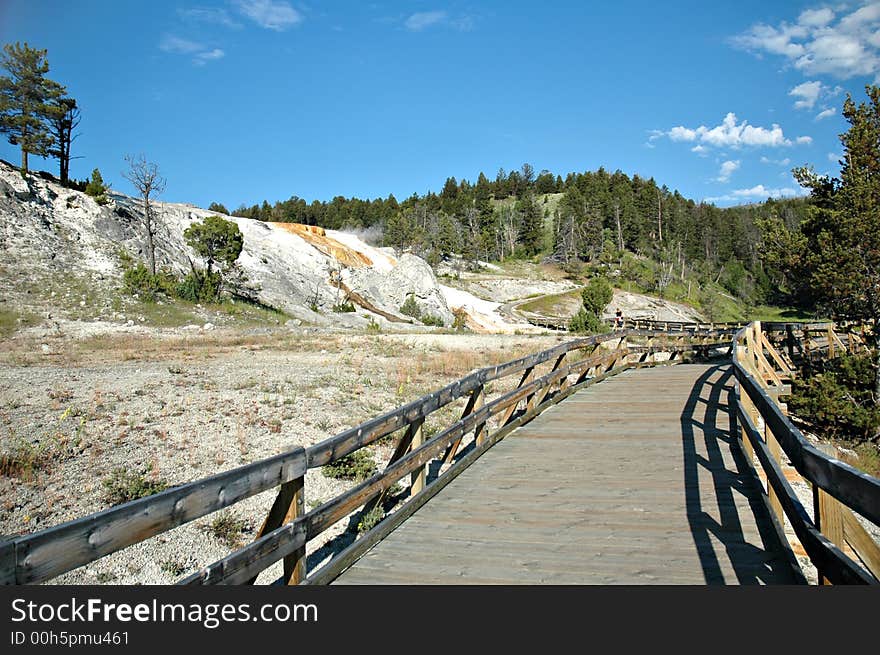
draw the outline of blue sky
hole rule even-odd
[[[256,0],[180,0],[124,1],[0,0],[0,39],[47,49],[51,78],[65,84],[83,111],[70,174],[83,180],[96,166],[117,191],[133,193],[122,174],[125,154],[141,154],[158,164],[168,183],[161,199],[207,206],[212,200],[234,207],[298,196],[308,201],[342,195],[370,198],[439,191],[447,176],[470,179],[520,167],[524,162],[560,174],[605,168],[653,178],[688,197],[724,206],[803,192],[791,178],[791,167],[810,164],[820,173],[838,174],[839,134],[848,127],[840,112],[846,92],[863,101],[865,86],[880,77],[880,2],[571,2],[461,2],[454,0],[379,2]],[[3,139],[0,158],[16,163],[21,155]],[[36,159],[30,166],[57,172],[57,162]]]

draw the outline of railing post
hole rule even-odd
[[[292,522],[297,518],[304,515],[304,476],[282,484],[278,494],[260,530],[257,535],[257,539],[282,526]],[[284,579],[287,585],[298,585],[307,575],[305,545],[284,558]],[[256,576],[247,582],[252,585],[256,580]]]
[[[411,474],[411,497],[424,489],[426,480],[426,464],[415,470]],[[414,430],[410,449],[414,450],[424,443],[423,427],[424,419],[420,419],[417,423],[415,430]]]
[[[845,548],[845,540],[842,508],[838,500],[813,483],[814,522],[823,535],[842,550]],[[836,457],[836,452],[833,446],[825,444],[821,444],[817,447],[829,456]],[[820,584],[827,585],[832,584],[819,570]]]

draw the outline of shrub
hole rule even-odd
[[[242,543],[242,534],[245,530],[247,526],[244,520],[237,518],[230,512],[221,512],[205,529],[207,532],[215,537],[232,549],[239,547]]]
[[[27,481],[32,479],[36,471],[44,469],[47,465],[50,458],[43,445],[32,443],[22,438],[16,438],[10,446],[0,454],[0,476],[15,477]]]
[[[361,481],[365,480],[377,472],[377,465],[370,454],[362,450],[358,450],[322,467],[322,472],[325,476],[338,479]]]
[[[457,330],[461,330],[466,328],[468,315],[466,311],[462,308],[454,308],[453,311],[454,319],[452,327]]]
[[[365,533],[377,525],[384,517],[385,513],[380,504],[372,509],[372,510],[361,517],[357,527],[358,534]]]
[[[794,379],[789,406],[792,413],[809,423],[824,436],[857,443],[873,439],[880,429],[880,408],[874,403],[873,392],[875,364],[871,355],[846,355],[827,363],[823,372]]]
[[[177,281],[173,274],[167,271],[160,271],[154,276],[143,262],[138,262],[137,264],[125,270],[123,274],[123,289],[131,295],[136,295],[146,302],[155,302],[160,294],[168,296],[176,295]]]
[[[421,311],[416,302],[413,294],[409,294],[400,309],[400,313],[421,320]]]
[[[221,274],[215,271],[209,272],[205,271],[203,272],[192,272],[175,284],[174,291],[174,295],[179,298],[191,302],[212,302],[218,299],[221,282]]]
[[[608,329],[597,316],[588,312],[582,307],[571,319],[569,323],[569,331],[581,334],[594,334],[603,332]]]
[[[425,315],[420,319],[423,324],[429,326],[440,327],[444,327],[444,322],[440,317],[432,315]]]
[[[151,480],[146,477],[147,473],[146,468],[136,472],[127,471],[123,468],[117,468],[102,482],[105,489],[105,500],[112,505],[116,505],[161,492],[169,487],[164,480]]]
[[[85,187],[85,193],[94,198],[97,203],[102,205],[108,202],[106,195],[106,193],[109,189],[109,186],[104,184],[102,177],[98,168],[94,168],[92,173],[91,180]]]
[[[349,301],[344,301],[341,303],[337,304],[332,307],[332,311],[336,313],[350,313],[355,312],[355,308],[353,304]]]

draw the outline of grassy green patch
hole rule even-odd
[[[377,467],[376,463],[371,455],[363,450],[358,450],[322,467],[322,472],[325,476],[337,479],[351,480],[360,481],[365,480],[377,472]]]
[[[0,338],[4,338],[10,336],[18,329],[32,326],[37,324],[38,319],[35,314],[27,312],[20,312],[12,310],[0,309]]]
[[[105,500],[112,505],[116,505],[140,498],[158,493],[168,488],[167,482],[160,480],[153,480],[146,477],[147,471],[143,470],[134,472],[121,468],[115,468],[111,474],[102,481],[105,491]]]
[[[562,293],[542,296],[518,306],[521,310],[546,316],[570,317],[578,309],[581,304],[581,289],[577,288]]]

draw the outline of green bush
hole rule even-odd
[[[609,328],[596,315],[588,312],[582,307],[571,319],[569,323],[569,331],[574,333],[583,334],[594,334],[606,332]]]
[[[112,505],[116,505],[140,498],[158,493],[168,488],[167,483],[162,480],[151,480],[146,477],[147,473],[146,468],[133,473],[122,468],[116,468],[102,483],[105,490],[105,500]]]
[[[176,295],[177,281],[173,274],[167,271],[160,271],[154,276],[143,262],[138,262],[137,264],[125,270],[123,274],[123,289],[131,295],[137,295],[145,302],[155,302],[160,294],[171,296]]]
[[[416,320],[421,320],[421,311],[416,302],[413,294],[409,294],[400,309],[400,313],[418,319]]]
[[[377,525],[384,517],[385,513],[380,504],[378,505],[366,514],[361,517],[357,527],[358,534],[365,533]]]
[[[788,403],[791,413],[812,425],[816,432],[825,437],[856,443],[874,439],[880,429],[880,410],[873,397],[873,389],[876,366],[872,355],[845,355],[835,360],[827,362],[824,371],[794,379],[792,393]]]
[[[106,204],[108,200],[105,193],[109,190],[109,186],[105,185],[101,175],[99,169],[95,168],[92,173],[91,180],[85,187],[85,193],[93,197],[96,202],[101,205]]]
[[[432,315],[426,315],[421,317],[421,321],[424,325],[436,327],[444,327],[444,322],[440,317]]]
[[[214,302],[218,300],[221,286],[221,276],[219,272],[214,271],[209,274],[206,270],[201,272],[192,272],[175,284],[174,291],[174,295],[178,298],[192,302]]]
[[[351,313],[356,311],[354,305],[349,301],[345,301],[337,304],[332,307],[332,311],[336,313]]]
[[[361,481],[365,480],[373,475],[378,471],[377,466],[371,455],[363,450],[358,450],[322,467],[322,472],[325,476],[338,479]]]

